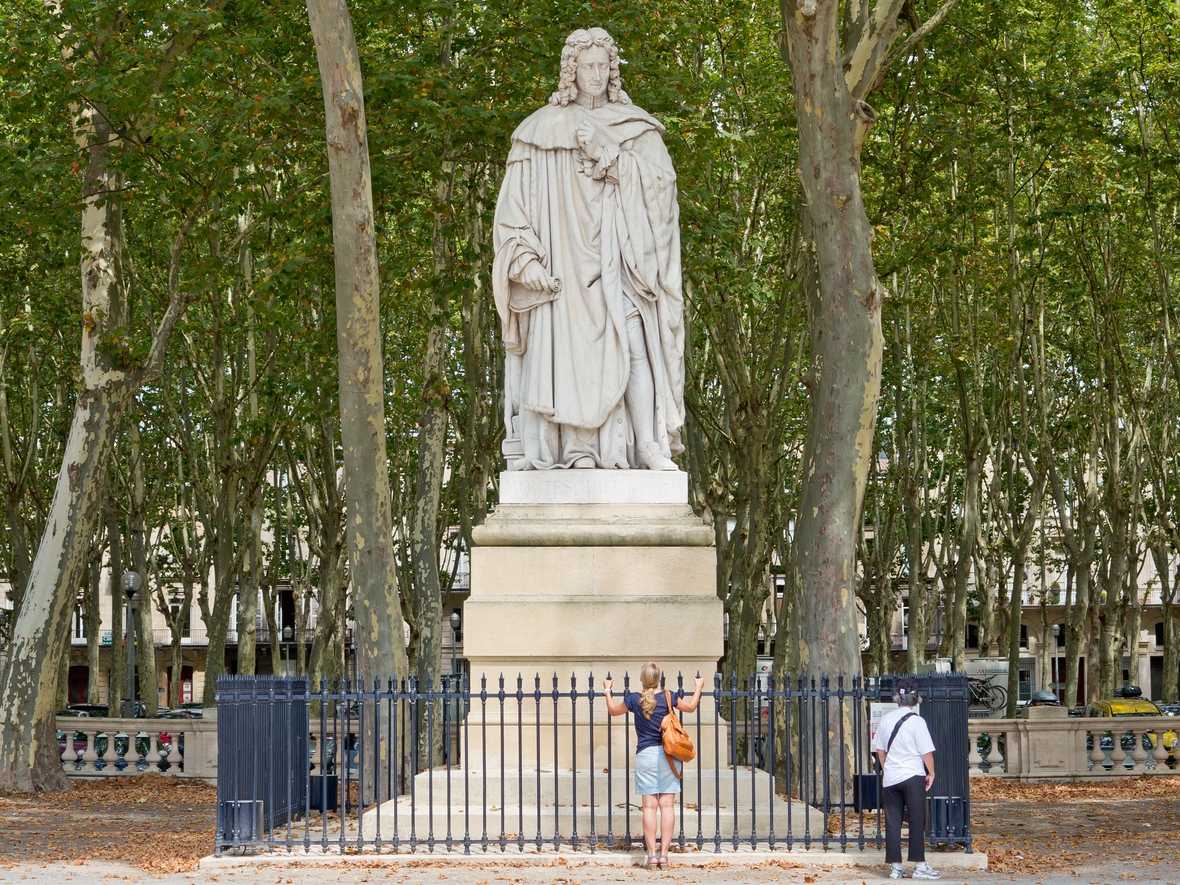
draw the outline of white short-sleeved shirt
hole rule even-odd
[[[882,785],[886,787],[901,783],[915,776],[925,776],[926,772],[923,757],[926,753],[932,753],[935,748],[925,721],[919,715],[914,715],[903,724],[887,753],[884,767]],[[886,750],[895,727],[900,719],[914,710],[903,706],[885,714],[880,721],[872,746],[873,751]]]

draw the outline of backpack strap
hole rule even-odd
[[[675,760],[665,751],[665,757],[668,764],[674,774],[678,779],[682,778],[682,772],[677,769]],[[668,715],[676,715],[672,703],[672,695],[669,690],[665,690],[666,702],[668,706]]]
[[[666,702],[668,706],[668,713],[675,716],[675,709],[673,706],[673,701],[672,694],[669,689],[665,691]]]
[[[895,726],[886,747],[886,755],[889,752],[901,728],[905,722],[916,715],[916,713],[911,711],[902,717]]]

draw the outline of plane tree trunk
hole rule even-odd
[[[158,668],[154,638],[153,597],[149,588],[147,534],[148,505],[144,472],[142,446],[138,424],[133,420],[128,422],[128,437],[130,444],[132,468],[132,504],[129,514],[131,557],[132,566],[140,576],[143,582],[140,592],[139,616],[136,626],[136,658],[140,699],[145,705],[145,716],[154,716],[158,711]]]
[[[34,559],[19,616],[14,626],[0,684],[0,789],[51,790],[69,787],[61,768],[55,733],[55,709],[61,657],[68,642],[70,619],[104,496],[109,461],[121,419],[139,386],[158,375],[171,334],[187,302],[176,286],[178,259],[194,216],[187,219],[172,247],[171,302],[157,329],[146,362],[138,368],[122,364],[119,352],[98,345],[129,322],[122,265],[123,237],[120,202],[121,177],[108,168],[108,153],[117,142],[103,107],[96,103],[79,119],[78,139],[89,160],[83,174],[82,249],[82,331],[79,387],[72,422],[42,539]]]
[[[783,6],[788,57],[792,70],[800,148],[799,172],[806,200],[804,246],[818,282],[808,294],[811,366],[806,379],[811,399],[803,465],[804,479],[795,534],[796,582],[801,591],[802,647],[797,650],[804,670],[814,675],[854,675],[861,670],[855,611],[856,541],[871,452],[882,363],[881,288],[872,260],[871,231],[860,189],[860,150],[876,112],[850,90],[838,56],[831,48],[839,43],[839,5],[833,2],[791,4]]]
[[[307,0],[309,21],[316,48],[324,100],[335,257],[338,362],[342,447],[347,484],[345,488],[350,569],[354,590],[359,675],[371,684],[373,679],[405,676],[407,667],[396,581],[384,416],[383,357],[379,305],[379,279],[363,89],[358,52],[346,0]]]
[[[783,54],[791,69],[800,151],[798,172],[803,191],[803,239],[816,284],[806,288],[812,362],[806,380],[811,398],[802,469],[803,481],[794,541],[794,583],[799,589],[800,646],[796,651],[802,671],[811,676],[848,677],[860,675],[860,646],[856,623],[857,540],[874,434],[883,355],[881,308],[885,292],[876,274],[871,247],[873,232],[866,213],[860,182],[861,148],[877,114],[865,100],[887,70],[910,52],[943,19],[955,3],[949,0],[890,55],[904,3],[899,0],[855,0],[845,12],[836,0],[781,0]],[[851,730],[851,711],[835,704],[829,721],[819,724],[818,745],[828,745],[836,755],[829,771],[841,771],[839,729]]]

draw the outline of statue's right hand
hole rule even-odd
[[[518,282],[527,288],[540,291],[548,289],[550,279],[539,261],[534,259],[526,264],[521,270],[519,274]]]

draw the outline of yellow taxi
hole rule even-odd
[[[1117,698],[1096,700],[1087,707],[1085,715],[1089,717],[1117,717],[1162,716],[1165,715],[1156,704],[1148,700],[1138,697],[1119,697]]]
[[[1086,706],[1084,716],[1092,718],[1105,718],[1164,717],[1164,713],[1156,704],[1141,697],[1130,696],[1097,700]],[[1178,746],[1178,737],[1175,730],[1169,729],[1163,733],[1163,744],[1170,754],[1175,754]],[[1144,737],[1147,744],[1154,750],[1156,737],[1155,733],[1148,733]]]

